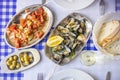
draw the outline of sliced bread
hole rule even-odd
[[[99,35],[98,39],[98,43],[101,47],[105,47],[107,44],[112,43],[112,42],[117,40],[119,37],[120,36],[116,36],[120,30],[120,24],[118,20],[114,20],[107,22],[102,25]]]
[[[112,43],[110,45],[109,43],[106,47],[105,45],[105,50],[109,53],[111,53],[113,55],[120,55],[120,39],[117,40]]]

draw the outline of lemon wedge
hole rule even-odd
[[[47,46],[52,47],[54,47],[60,44],[64,39],[60,36],[52,36],[54,37],[50,37],[47,42]]]

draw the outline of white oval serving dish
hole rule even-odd
[[[55,73],[50,79],[51,80],[95,80],[92,76],[85,72],[77,69],[64,69],[66,70],[62,70],[60,71]]]
[[[50,30],[53,23],[53,15],[50,9],[44,6],[43,5],[43,9],[44,9],[48,16],[48,20],[46,25],[43,29],[44,34],[40,39],[36,39],[33,41],[32,42],[32,43],[26,46],[24,46],[16,49],[21,49],[28,48],[35,45],[41,41],[48,33]],[[14,19],[15,18],[17,18],[19,14],[20,17],[22,13],[23,14],[25,13],[23,12],[27,9],[37,8],[36,7],[41,5],[38,4],[34,4],[36,5],[31,5],[26,7],[12,17],[10,21],[9,21],[7,25],[4,33],[5,41],[7,44],[8,45],[12,48],[16,48],[14,46],[10,44],[9,40],[7,39],[6,32],[7,27],[9,27],[9,26]]]
[[[11,54],[6,57],[4,57],[6,58],[2,60],[0,64],[1,66],[2,71],[8,73],[13,73],[22,71],[30,68],[37,64],[40,60],[41,58],[40,57],[40,53],[37,49],[31,48],[27,49],[21,50],[15,52]],[[14,56],[12,55],[17,55],[18,57],[18,61],[20,62],[21,66],[19,69],[11,70],[7,67],[6,62],[9,57]],[[29,65],[24,67],[21,62],[19,56],[20,52],[21,54],[23,52],[31,52],[34,59],[34,61],[30,64]]]

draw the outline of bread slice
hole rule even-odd
[[[101,29],[100,32],[98,39],[98,43],[101,47],[105,47],[107,44],[112,43],[112,42],[117,40],[119,37],[120,36],[116,36],[120,30],[120,24],[118,20],[113,20],[108,22],[107,22],[103,24]]]
[[[110,44],[106,46],[105,45],[105,50],[109,53],[111,53],[113,55],[120,55],[120,39],[117,40]]]

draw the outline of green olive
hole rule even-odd
[[[13,58],[15,60],[19,59],[18,58],[18,56],[14,55]]]
[[[15,67],[17,63],[15,64],[13,64],[11,65]]]
[[[24,56],[24,60],[26,61],[30,61],[29,60],[28,56]]]
[[[24,57],[22,57],[20,58],[21,62],[24,62]]]
[[[12,63],[10,60],[7,60],[6,63],[9,67]]]
[[[16,66],[17,70],[18,69],[21,67],[20,63],[17,63]]]
[[[15,68],[14,64],[13,66],[12,64],[10,67],[9,65],[9,69],[14,70]]]
[[[26,52],[24,52],[24,56],[28,56],[28,53]]]
[[[16,67],[17,61],[12,61],[12,65],[15,65]]]
[[[24,65],[29,65],[31,63],[29,61],[25,61]]]
[[[24,58],[25,62],[29,61],[29,59],[28,58]]]
[[[12,55],[9,59],[11,62],[13,59]]]

